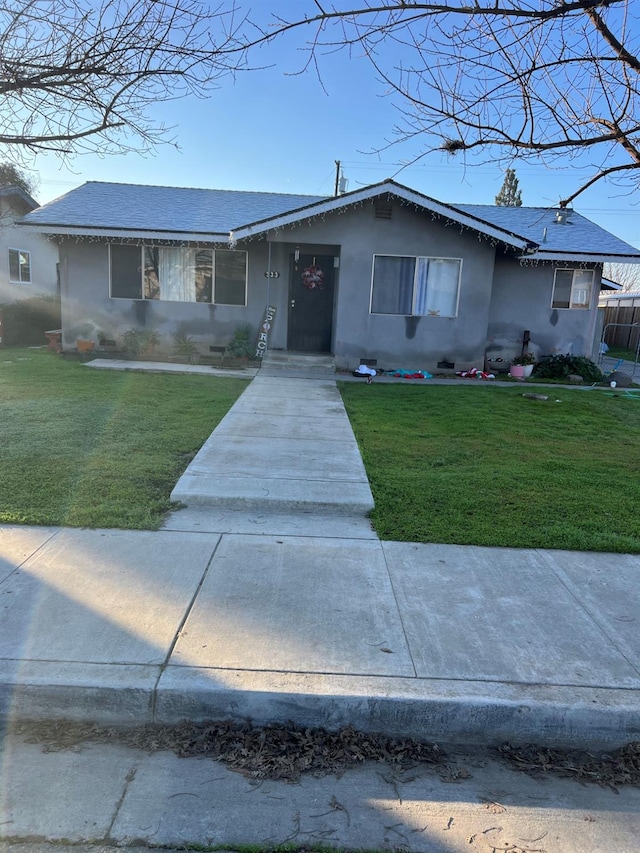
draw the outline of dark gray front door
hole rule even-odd
[[[334,282],[334,256],[310,255],[300,255],[297,262],[292,254],[290,266],[289,307],[287,349],[305,352],[330,352],[333,314]]]

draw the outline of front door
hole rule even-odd
[[[334,256],[308,255],[300,255],[297,262],[292,254],[290,268],[288,333],[288,349],[293,351],[312,352],[330,352],[333,314],[334,278]]]

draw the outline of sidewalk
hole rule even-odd
[[[173,514],[161,532],[0,527],[0,717],[23,719],[68,718],[120,725],[236,717],[334,727],[342,725],[445,743],[500,743],[506,740],[563,745],[613,746],[640,739],[640,560],[639,556],[379,542],[366,517],[371,492],[334,381],[257,377],[200,451],[175,490],[192,505]]]

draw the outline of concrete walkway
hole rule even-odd
[[[206,442],[174,488],[171,499],[188,505],[250,510],[268,505],[269,510],[288,513],[304,510],[316,513],[330,512],[364,516],[373,508],[373,500],[359,451],[335,381],[326,379],[316,380],[259,375],[254,379]]]
[[[617,745],[640,738],[640,556],[380,542],[365,516],[371,498],[355,442],[333,381],[262,376],[252,382],[178,483],[175,494],[192,505],[173,514],[161,532],[0,527],[0,716],[16,719],[68,718],[123,724],[236,717],[335,727],[345,725],[442,742],[498,743],[506,740],[588,746]]]

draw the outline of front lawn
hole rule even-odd
[[[341,383],[340,389],[360,446],[376,504],[371,521],[382,539],[405,541],[640,553],[640,400],[601,390],[538,389],[550,395],[548,403],[523,398],[523,391],[536,392],[536,388],[425,386]]]
[[[246,386],[242,379],[96,370],[44,350],[20,350],[0,349],[0,523],[157,529],[170,508],[169,495],[182,471]]]

